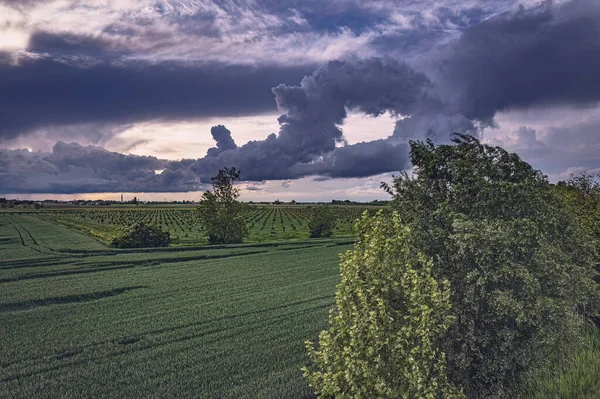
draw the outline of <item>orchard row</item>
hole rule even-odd
[[[103,240],[107,240],[121,229],[131,226],[137,223],[144,223],[156,226],[170,233],[175,243],[192,245],[202,244],[207,240],[198,210],[191,208],[143,208],[137,209],[85,209],[51,210],[43,212],[43,216],[67,226],[78,230],[82,230]],[[258,242],[291,239],[302,239],[308,237],[308,224],[315,206],[250,206],[244,217],[249,233],[246,242]],[[355,221],[367,207],[349,206],[330,206],[336,217],[336,227],[334,231],[334,237],[352,236]],[[372,212],[378,208],[368,207]]]

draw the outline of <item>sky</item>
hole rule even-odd
[[[600,174],[600,3],[596,0],[537,1],[489,0],[337,0],[184,0],[162,1],[130,0],[0,0],[0,195],[28,199],[54,198],[119,199],[121,194],[146,200],[198,200],[220,167],[236,167],[242,170],[242,200],[326,201],[344,199],[366,201],[388,198],[379,185],[401,171],[410,171],[409,141],[431,139],[438,144],[448,143],[453,132],[467,133],[516,153],[555,182],[583,170]]]

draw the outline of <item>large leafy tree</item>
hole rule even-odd
[[[203,223],[208,234],[208,244],[222,244],[241,243],[248,232],[243,216],[245,209],[245,205],[237,200],[240,194],[239,189],[234,186],[234,182],[240,179],[241,171],[235,168],[225,168],[218,171],[217,175],[211,178],[212,181],[213,191],[206,191],[203,195],[200,205],[199,210]]]
[[[552,193],[546,177],[514,154],[510,154],[501,148],[485,145],[472,136],[456,134],[453,139],[454,145],[435,146],[432,142],[411,142],[411,159],[414,166],[413,177],[403,174],[396,178],[391,186],[383,185],[394,196],[392,206],[411,230],[418,250],[433,261],[432,272],[438,281],[448,280],[452,289],[451,302],[456,321],[446,334],[444,349],[448,360],[447,376],[471,398],[514,397],[526,372],[534,368],[568,336],[574,312],[592,312],[590,305],[597,294],[597,287],[594,283],[593,248],[588,239]]]
[[[432,261],[417,252],[411,241],[410,229],[402,225],[397,214],[385,215],[381,211],[374,217],[369,217],[366,211],[356,225],[357,239],[354,249],[345,254],[340,265],[341,279],[336,295],[336,305],[330,316],[330,329],[320,333],[317,343],[306,342],[312,364],[303,369],[305,377],[321,398],[458,398],[463,396],[445,378],[445,355],[439,348],[439,342],[453,321],[450,309],[448,281],[436,282],[431,273]]]

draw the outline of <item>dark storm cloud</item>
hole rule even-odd
[[[318,162],[297,164],[291,168],[292,175],[297,176],[320,175],[335,178],[366,177],[389,172],[405,170],[408,166],[408,160],[406,156],[408,149],[408,143],[395,143],[389,140],[376,140],[369,142],[363,142],[352,145],[337,148]]]
[[[442,143],[455,131],[477,134],[481,126],[492,126],[497,112],[549,105],[583,106],[600,101],[600,2],[577,0],[559,5],[549,3],[492,17],[475,26],[468,27],[484,15],[484,11],[473,11],[462,25],[456,14],[437,12],[449,24],[466,28],[461,37],[440,49],[424,66],[411,66],[392,58],[332,61],[302,79],[300,85],[291,85],[305,75],[305,67],[255,67],[214,64],[116,62],[104,57],[108,43],[65,35],[58,38],[39,33],[31,42],[32,51],[60,53],[62,58],[22,59],[18,65],[11,64],[9,56],[0,59],[0,137],[10,137],[39,126],[97,122],[125,123],[158,118],[173,119],[207,116],[254,114],[279,108],[279,132],[238,147],[226,126],[216,126],[210,131],[217,144],[204,158],[171,162],[133,158],[92,147],[58,144],[50,154],[3,151],[0,166],[0,186],[31,192],[100,191],[186,191],[210,180],[220,168],[233,166],[242,169],[245,181],[286,180],[312,175],[333,178],[362,177],[405,169],[408,165],[408,139],[431,137]],[[377,117],[387,112],[400,118],[388,139],[347,145],[341,129],[349,110]],[[537,152],[551,153],[551,149],[539,147],[535,130],[523,129],[516,132],[517,139]],[[568,127],[548,135],[549,144],[568,134]],[[347,22],[361,29],[361,20]],[[310,24],[318,23],[303,11]],[[165,169],[159,175],[153,169]]]
[[[371,144],[363,143],[336,149],[336,144],[345,141],[339,125],[343,124],[349,108],[375,117],[387,111],[396,114],[409,114],[415,111],[416,105],[429,102],[427,91],[432,85],[425,75],[416,72],[406,65],[393,59],[373,58],[354,62],[333,61],[304,78],[299,86],[279,85],[273,89],[278,108],[286,112],[279,117],[280,129],[277,135],[272,134],[262,141],[252,141],[243,146],[222,152],[216,157],[206,157],[198,161],[190,168],[205,181],[223,166],[235,166],[242,169],[244,180],[287,179],[312,174],[328,174],[334,176],[364,176],[374,173],[401,170],[406,163],[406,152],[390,144],[386,149],[383,141]],[[368,149],[362,160],[374,161],[378,156],[384,157],[371,166],[354,164],[349,157]]]
[[[600,100],[600,40],[600,5],[578,1],[559,6],[544,4],[528,10],[521,8],[515,12],[499,15],[467,30],[459,40],[449,45],[443,53],[445,57],[437,61],[436,81],[395,60],[375,58],[354,62],[332,62],[304,79],[300,86],[280,85],[273,89],[278,107],[286,112],[279,117],[280,131],[263,141],[255,141],[232,151],[226,151],[211,160],[200,159],[191,168],[202,177],[209,176],[222,166],[235,165],[245,170],[245,179],[287,179],[310,175],[324,175],[332,177],[359,177],[400,170],[407,166],[407,139],[431,137],[443,142],[455,131],[478,134],[478,127],[492,124],[496,112],[511,108],[522,108],[546,104],[583,104]],[[398,120],[392,138],[335,148],[344,139],[340,128],[346,117],[347,108],[376,116],[386,111],[408,117]]]
[[[178,119],[203,117],[247,115],[273,111],[275,106],[270,88],[282,82],[297,82],[313,67],[241,66],[210,63],[199,65],[189,65],[178,63],[111,62],[95,60],[90,66],[58,61],[49,58],[33,59],[24,58],[15,66],[6,55],[0,58],[0,140],[14,137],[38,127],[68,125],[83,123],[128,123],[153,119]]]
[[[191,162],[187,160],[171,162],[147,156],[126,155],[108,151],[100,147],[88,146],[84,147],[76,143],[58,142],[50,153],[0,149],[0,191],[6,193],[70,193],[140,191],[188,191],[198,189],[199,185],[196,177],[187,173],[187,167]]]
[[[103,40],[89,36],[71,34],[69,33],[56,34],[48,32],[36,32],[31,35],[28,46],[28,51],[38,53],[47,53],[62,56],[68,56],[73,55],[82,56],[84,55],[98,57],[100,56],[105,57],[110,56],[115,57],[123,54],[111,53],[110,42],[107,40]]]
[[[447,48],[445,58],[438,62],[440,82],[446,91],[452,107],[470,119],[488,121],[499,111],[555,104],[583,105],[600,101],[600,5],[599,1],[575,0],[558,6],[548,2],[530,9],[521,8],[517,11],[491,18],[465,31],[461,38]]]
[[[207,157],[215,157],[224,151],[236,148],[237,146],[235,142],[231,136],[231,132],[225,126],[221,125],[211,127],[211,134],[213,138],[216,142],[217,147],[210,148],[207,153]]]

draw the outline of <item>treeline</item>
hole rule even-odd
[[[341,276],[328,329],[306,344],[311,362],[303,370],[306,378],[320,398],[474,398],[565,397],[594,398],[600,391],[600,384],[592,364],[580,364],[575,378],[562,378],[560,372],[573,371],[575,354],[584,349],[590,319],[598,316],[600,300],[598,278],[598,250],[600,241],[599,190],[591,177],[583,174],[557,186],[550,185],[545,176],[518,157],[498,147],[487,146],[469,135],[455,135],[452,145],[435,146],[432,142],[410,142],[413,176],[403,173],[384,189],[393,196],[390,213],[379,212],[376,216],[364,215],[357,225],[357,237],[354,249],[345,254],[340,265]],[[556,390],[538,390],[547,374],[558,380]],[[545,372],[551,360],[564,366],[549,374]]]
[[[375,200],[368,202],[353,201],[347,200],[335,200],[335,199],[331,201],[332,206],[333,205],[354,205],[361,206],[359,205],[380,206],[386,206],[390,204],[390,201],[376,200]]]
[[[298,202],[294,200],[287,202],[277,199],[274,201],[248,201],[247,204],[252,205],[330,205],[340,205],[369,206],[385,206],[389,205],[390,201],[376,200],[366,202],[346,200],[337,200],[335,199],[330,202],[306,201]]]
[[[0,198],[0,208],[13,208],[17,207],[26,208],[30,208],[32,207],[38,209],[43,207],[43,203],[37,201],[12,199]]]

